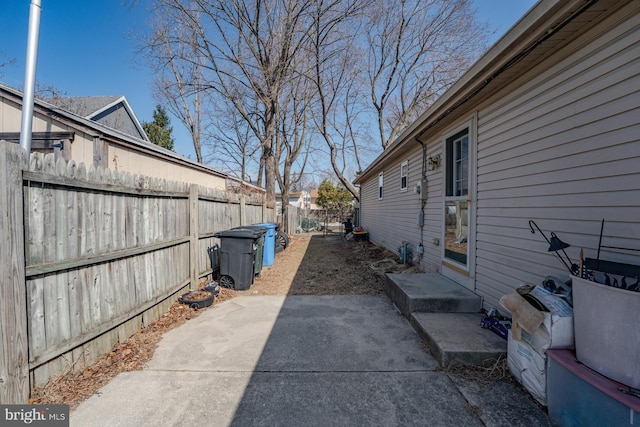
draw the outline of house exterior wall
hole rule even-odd
[[[180,164],[174,160],[142,151],[123,140],[115,144],[116,138],[99,137],[100,133],[81,126],[72,126],[66,122],[44,114],[36,109],[33,122],[33,132],[74,131],[75,135],[70,151],[70,158],[77,163],[83,163],[88,167],[92,165],[97,161],[96,156],[102,155],[106,156],[103,165],[109,169],[157,178],[196,184],[211,188],[226,189],[226,179],[212,172],[208,172],[199,168]],[[19,132],[21,120],[21,106],[9,99],[0,97],[0,132]],[[106,149],[99,153],[95,150],[98,145],[105,145]]]
[[[483,296],[485,308],[499,307],[498,299],[525,282],[539,284],[548,274],[567,279],[570,274],[547,250],[548,245],[539,233],[532,234],[527,221],[534,220],[547,235],[553,230],[564,241],[573,245],[566,251],[575,263],[582,248],[586,257],[596,258],[601,221],[605,219],[603,245],[640,248],[640,110],[640,4],[630,1],[619,10],[593,26],[555,52],[542,58],[535,67],[487,97],[481,96],[458,111],[454,120],[439,124],[421,137],[427,148],[427,155],[443,154],[443,141],[454,130],[469,122],[474,156],[470,212],[472,216],[469,239],[474,248],[467,273],[448,268],[442,257],[445,167],[441,166],[427,171],[428,199],[425,205],[425,224],[422,230],[415,223],[421,205],[413,191],[402,194],[396,191],[401,161],[409,159],[411,185],[420,179],[421,150],[418,142],[406,142],[401,154],[390,155],[378,165],[384,174],[385,192],[383,200],[378,200],[378,170],[361,183],[361,221],[374,242],[395,251],[402,240],[410,241],[412,249],[422,240],[426,252],[419,264],[424,271],[440,271]],[[640,264],[638,253],[603,252],[601,259]]]
[[[71,145],[71,158],[77,163],[83,163],[88,166],[93,164],[93,137],[79,130],[71,127],[52,118],[35,111],[32,126],[32,132],[46,132],[75,131],[74,141]],[[0,97],[0,132],[19,132],[21,120],[21,106],[9,99]]]
[[[499,298],[524,282],[539,283],[547,274],[565,278],[569,274],[559,261],[547,252],[548,245],[538,233],[531,234],[527,221],[532,218],[545,233],[555,231],[562,240],[573,245],[567,251],[572,260],[578,261],[581,247],[585,257],[596,258],[601,221],[605,218],[604,245],[640,248],[640,28],[636,3],[634,13],[625,8],[587,32],[533,70],[521,81],[513,84],[479,110],[477,160],[478,175],[476,289],[491,306],[497,307]],[[640,263],[638,256],[601,253],[602,258],[614,256],[616,261]]]
[[[378,173],[370,180],[362,184],[360,192],[360,222],[369,233],[370,240],[397,253],[403,241],[407,242],[412,255],[417,254],[417,247],[421,240],[421,229],[418,225],[418,216],[422,211],[422,202],[414,190],[422,176],[423,153],[421,144],[415,142],[408,150],[381,170],[383,177],[383,199],[378,199]],[[440,196],[440,177],[436,171],[427,171],[427,189],[429,202],[425,205],[424,218],[425,225],[422,229],[425,252],[423,259],[419,261],[422,268],[428,271],[437,271],[439,263],[436,259],[439,255],[438,248],[432,244],[426,244],[440,237],[440,200],[436,201],[436,195]],[[408,160],[407,191],[401,191],[400,169],[401,164]],[[428,153],[439,148],[429,146]]]
[[[226,180],[222,177],[195,169],[171,163],[170,161],[133,150],[124,145],[116,145],[114,144],[109,146],[109,168],[114,169],[117,163],[118,171],[127,171],[141,175],[150,176],[175,181],[192,183],[212,188],[226,189]]]

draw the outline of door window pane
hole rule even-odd
[[[468,204],[466,201],[445,201],[445,257],[463,265],[467,265],[467,249],[468,225],[469,221]]]

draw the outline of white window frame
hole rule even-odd
[[[378,177],[378,200],[382,200],[383,198],[383,194],[384,182],[383,173],[381,172]]]
[[[409,164],[408,160],[406,160],[400,164],[400,188],[401,192],[406,192],[408,188],[408,164]]]
[[[476,212],[476,180],[475,180],[477,168],[476,159],[476,145],[477,131],[476,129],[477,117],[475,114],[470,120],[460,125],[443,135],[443,178],[444,179],[442,196],[443,208],[447,202],[466,201],[468,212],[467,231],[468,235],[467,242],[468,243],[466,264],[459,263],[452,259],[445,256],[445,251],[446,243],[442,245],[442,261],[443,267],[448,267],[442,271],[447,271],[446,276],[455,280],[467,287],[473,289],[473,278],[475,275],[475,254],[476,250],[475,243]],[[450,163],[453,159],[448,158],[447,153],[447,142],[466,129],[467,133],[468,141],[468,149],[467,194],[455,195],[448,195],[447,180],[447,169]],[[445,242],[445,222],[443,219],[442,236],[442,241]],[[464,273],[456,276],[455,272]]]

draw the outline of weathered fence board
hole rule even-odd
[[[28,325],[25,313],[28,306],[25,289],[24,255],[25,251],[25,242],[22,225],[24,216],[24,207],[21,172],[25,159],[24,151],[19,146],[0,141],[0,203],[0,235],[3,239],[3,243],[0,247],[0,404],[25,403],[29,396],[28,367],[26,363],[28,359]]]

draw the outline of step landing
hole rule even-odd
[[[392,300],[406,317],[415,312],[432,312],[449,313],[453,312],[466,313],[478,313],[481,309],[481,298],[477,295],[453,281],[437,273],[388,273],[386,277],[385,290]]]

